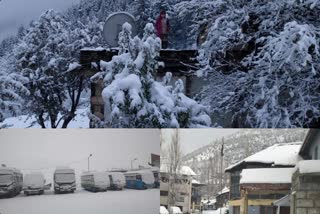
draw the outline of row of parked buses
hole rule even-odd
[[[81,176],[81,185],[83,189],[94,192],[112,190],[121,190],[124,188],[141,190],[151,188],[159,188],[159,169],[145,169],[141,170],[122,172],[95,172],[84,172]],[[20,171],[14,168],[0,167],[0,197],[13,197],[19,194],[23,190],[25,195],[43,194],[45,190],[49,190],[51,188],[51,184],[45,185],[46,181],[42,173],[32,173],[23,175]],[[70,192],[73,193],[76,189],[76,181],[75,170],[70,168],[57,168],[54,172],[53,178],[54,184],[54,191],[56,194],[61,193],[66,193]]]

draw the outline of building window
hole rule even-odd
[[[313,159],[316,160],[320,159],[318,153],[318,146],[316,146],[314,151],[314,155]]]
[[[160,191],[160,196],[168,196],[168,191]]]
[[[238,171],[233,173],[232,172],[231,177],[230,194],[230,199],[240,198],[240,172]]]

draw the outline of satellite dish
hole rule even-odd
[[[104,23],[103,34],[104,38],[108,45],[112,47],[117,47],[118,45],[118,36],[122,29],[122,25],[127,22],[128,23],[132,26],[132,36],[134,37],[137,33],[137,31],[134,17],[130,14],[125,12],[118,12],[110,15],[106,20],[105,25]]]

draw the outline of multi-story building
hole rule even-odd
[[[298,162],[295,172],[292,177],[292,189],[290,197],[291,214],[320,214],[320,130],[315,129],[311,129],[308,133],[301,148],[299,152],[300,156],[304,159]]]
[[[183,213],[190,213],[191,209],[192,184],[192,180],[195,175],[196,175],[191,168],[187,166],[182,166],[180,172],[178,176],[171,176],[165,168],[166,167],[161,167],[160,172],[161,179],[160,180],[160,205],[169,208],[169,203],[173,203],[169,201],[169,193],[170,191],[174,192],[174,205],[170,205],[172,206],[176,206],[180,208]],[[175,180],[174,185],[169,184]],[[169,190],[171,189],[173,185],[174,190]]]
[[[230,187],[229,214],[275,214],[275,210],[273,204],[277,200],[282,198],[289,193],[291,185],[290,179],[293,172],[293,169],[299,160],[299,156],[298,154],[301,147],[301,141],[296,143],[282,144],[276,144],[268,148],[246,158],[233,165],[229,166],[225,171],[230,173]],[[279,175],[283,175],[283,177],[276,176]]]

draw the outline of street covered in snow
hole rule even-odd
[[[91,213],[98,214],[104,214],[108,213],[115,214],[154,214],[158,213],[160,196],[159,189],[137,190],[128,190],[126,189],[122,191],[111,191],[94,193],[83,190],[79,190],[72,194],[59,194],[55,195],[52,191],[46,191],[44,195],[38,196],[25,196],[21,194],[13,198],[4,199],[0,199],[0,213],[5,214],[69,214],[73,213],[78,214],[87,214]]]

